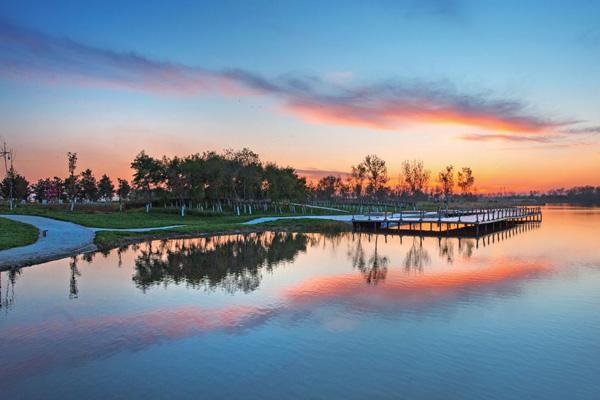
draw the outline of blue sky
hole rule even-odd
[[[64,175],[64,152],[79,151],[81,160],[99,172],[125,176],[129,160],[142,148],[161,156],[232,147],[251,147],[265,158],[302,169],[346,170],[367,152],[376,153],[387,160],[393,175],[403,159],[420,158],[434,171],[448,163],[473,166],[483,189],[542,187],[587,183],[600,184],[599,174],[590,172],[600,166],[597,128],[600,124],[600,1],[512,1],[455,1],[304,2],[280,1],[250,2],[54,2],[6,1],[0,4],[0,113],[3,129],[0,135],[17,149],[24,173],[36,178],[46,173]],[[559,162],[564,166],[553,174],[545,173]],[[34,39],[37,48],[26,47]]]

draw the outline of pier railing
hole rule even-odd
[[[385,212],[379,212],[353,216],[352,221],[354,228],[377,230],[416,230],[422,232],[426,229],[428,232],[467,229],[475,230],[477,234],[481,228],[487,231],[491,229],[501,229],[514,224],[529,222],[542,222],[542,211],[540,207],[510,207],[508,208],[487,208],[483,209],[477,208],[472,209],[428,211],[421,210],[415,211]]]

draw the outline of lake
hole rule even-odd
[[[600,208],[545,207],[543,223],[524,225],[478,239],[342,234],[267,233],[151,242],[0,273],[1,284],[0,333],[0,396],[4,399],[31,398],[90,398],[289,399],[294,398],[351,399],[376,398],[437,399],[600,399]]]

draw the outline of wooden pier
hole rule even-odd
[[[512,207],[510,208],[476,209],[464,210],[446,210],[429,212],[423,211],[409,211],[393,213],[372,213],[353,217],[352,222],[354,230],[361,231],[425,235],[430,236],[444,234],[450,236],[475,236],[508,228],[518,224],[542,221],[542,212],[540,207]]]

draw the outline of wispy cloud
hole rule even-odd
[[[591,135],[600,134],[600,126],[591,126],[587,127],[583,127],[566,129],[560,132],[562,132],[567,134],[578,135]]]
[[[458,137],[463,140],[472,141],[476,141],[483,142],[494,141],[517,142],[549,143],[553,141],[557,137],[543,136],[526,136],[503,134],[489,134],[478,133],[474,134],[465,134]]]
[[[497,98],[487,93],[462,93],[447,82],[431,82],[412,79],[390,79],[372,83],[354,84],[345,81],[337,82],[313,76],[287,75],[270,78],[242,69],[210,70],[206,68],[152,59],[132,52],[119,52],[87,45],[67,38],[59,38],[32,31],[0,20],[0,75],[6,78],[39,80],[88,86],[140,91],[157,94],[194,95],[206,93],[218,93],[226,95],[249,94],[270,96],[281,100],[284,110],[304,120],[317,123],[363,127],[386,130],[396,130],[413,123],[457,124],[498,131],[513,132],[528,135],[541,133],[570,125],[573,121],[552,119],[531,111],[527,104],[518,100]],[[533,139],[521,139],[542,142],[543,138]]]

